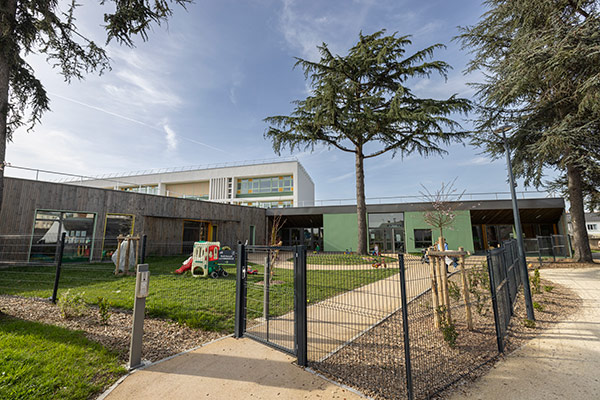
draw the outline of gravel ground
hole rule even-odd
[[[454,349],[448,346],[439,330],[433,329],[431,307],[427,304],[431,296],[426,296],[409,304],[409,322],[411,346],[412,374],[415,398],[424,398],[448,387],[435,397],[444,398],[454,389],[462,387],[483,374],[499,359],[491,305],[482,316],[473,310],[474,331],[467,331],[464,311],[459,302],[453,301],[452,316],[459,334]],[[387,320],[367,332],[326,360],[311,364],[311,366],[333,379],[356,389],[376,399],[387,399],[406,398],[404,353],[401,314],[397,312]],[[533,295],[533,300],[542,305],[544,311],[536,311],[536,328],[526,328],[522,323],[526,315],[523,297],[518,298],[505,343],[505,354],[510,353],[556,322],[575,312],[581,304],[581,299],[568,289],[552,283],[542,281],[542,286],[553,286],[552,291]]]
[[[119,358],[124,364],[128,362],[130,338],[132,323],[132,312],[113,310],[107,325],[102,324],[99,315],[98,309],[90,307],[84,316],[65,320],[61,315],[57,306],[46,300],[3,295],[0,298],[0,311],[8,315],[25,320],[55,325],[74,330],[83,330],[88,338],[99,343],[118,354]],[[144,321],[144,330],[142,358],[153,362],[195,347],[223,336],[224,334],[193,329],[170,321],[146,317]]]

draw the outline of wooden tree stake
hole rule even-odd
[[[468,280],[466,275],[465,262],[465,255],[459,257],[459,263],[461,274],[463,286],[463,296],[465,305],[466,313],[467,327],[469,330],[473,330],[473,326],[471,310],[469,289]],[[465,248],[459,247],[459,251],[464,251]]]
[[[432,301],[434,309],[434,324],[435,328],[440,328],[440,317],[438,312],[439,308],[439,302],[438,289],[436,269],[435,262],[435,257],[429,257],[430,271],[431,285]]]

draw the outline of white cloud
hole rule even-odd
[[[459,163],[460,166],[479,165],[488,165],[492,163],[494,161],[489,158],[481,156],[478,156],[465,161]]]
[[[283,7],[280,17],[280,29],[287,43],[293,51],[299,51],[302,58],[315,61],[321,59],[317,46],[325,42],[332,53],[337,54],[345,54],[349,46],[356,42],[358,32],[363,26],[370,9],[374,5],[374,0],[356,1],[359,7],[339,7],[329,8],[327,2],[318,3],[318,9],[312,9],[303,2],[297,2],[293,0],[283,0]]]
[[[170,151],[176,150],[178,143],[177,135],[176,134],[167,124],[164,124],[163,127],[166,134],[165,138],[166,138],[168,150],[172,150]]]
[[[332,183],[333,182],[337,182],[341,181],[346,180],[351,177],[353,177],[355,176],[355,172],[353,171],[351,172],[337,176],[328,180],[328,182]]]

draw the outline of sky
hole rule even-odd
[[[446,81],[440,77],[414,80],[410,85],[416,96],[440,99],[456,94],[460,97],[473,98],[474,90],[466,84],[482,79],[479,73],[463,75],[470,56],[453,38],[458,34],[458,26],[474,25],[485,10],[479,0],[326,0],[197,0],[186,9],[177,7],[169,23],[154,27],[145,43],[138,37],[135,49],[111,43],[107,46],[112,68],[100,76],[90,74],[82,81],[66,83],[58,71],[48,65],[43,55],[31,55],[28,60],[49,93],[51,109],[31,131],[21,128],[8,145],[6,160],[14,166],[92,176],[131,171],[278,158],[264,134],[268,126],[263,120],[269,116],[290,114],[294,107],[292,101],[306,98],[310,89],[300,69],[293,69],[296,56],[318,62],[317,46],[326,42],[333,53],[343,55],[358,41],[359,32],[369,34],[382,29],[402,35],[412,35],[411,53],[438,42],[448,46],[436,52],[434,58],[448,62],[453,67]],[[508,192],[505,160],[490,160],[478,149],[465,143],[448,146],[448,155],[424,158],[416,154],[392,156],[388,154],[365,161],[366,197],[420,196],[424,186],[432,192],[451,180],[459,192]],[[332,148],[318,146],[312,151],[282,152],[281,158],[296,157],[314,180],[316,200],[355,198],[354,156]],[[86,1],[76,14],[78,27],[82,34],[100,43],[106,42],[102,16],[109,8]],[[35,179],[36,172],[7,168],[6,175]],[[456,116],[465,129],[469,129],[471,116]],[[59,179],[60,176],[41,173],[39,179]]]

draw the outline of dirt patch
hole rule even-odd
[[[445,398],[451,391],[464,386],[483,374],[502,356],[498,356],[494,319],[489,297],[480,299],[481,308],[473,307],[474,331],[467,330],[465,310],[461,299],[451,301],[453,318],[457,335],[454,347],[448,345],[448,331],[445,336],[441,330],[433,328],[433,316],[429,293],[408,304],[409,316],[410,347],[412,366],[412,378],[415,398]],[[406,373],[403,338],[402,316],[399,311],[328,358],[311,364],[316,369],[333,379],[356,389],[375,399],[387,399],[406,398]],[[526,315],[523,296],[518,298],[505,342],[505,354],[512,352],[556,322],[576,312],[582,300],[567,288],[543,280],[540,285],[541,293],[533,295],[533,300],[541,306],[541,310],[535,310],[536,322],[533,328],[526,328],[523,322]]]
[[[98,309],[90,307],[84,316],[65,320],[61,315],[58,307],[47,300],[2,295],[0,299],[0,310],[8,315],[25,320],[50,324],[84,332],[87,338],[99,343],[118,354],[120,360],[124,363],[128,362],[131,329],[132,325],[132,312],[113,310],[106,325],[101,323]],[[142,354],[142,358],[153,362],[195,347],[224,335],[216,332],[209,332],[189,328],[171,321],[146,317],[144,321],[144,332]]]

